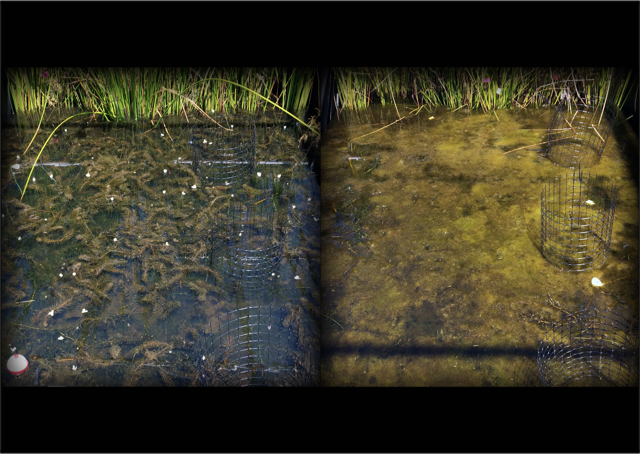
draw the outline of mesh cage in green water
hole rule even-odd
[[[254,386],[313,386],[313,376],[310,351],[302,336],[305,312],[299,308],[289,310],[284,307],[262,306],[258,305],[241,308],[217,316],[201,334],[195,345],[196,363],[200,385],[205,386],[237,387]]]
[[[606,262],[609,254],[617,197],[617,189],[607,178],[597,175],[585,174],[578,169],[573,174],[555,179],[543,188],[541,195],[541,252],[548,262],[565,271],[580,272],[598,268]]]
[[[218,126],[195,126],[191,128],[190,144],[193,151],[193,159],[192,164],[193,170],[202,180],[212,184],[226,186],[244,183],[252,173],[255,163],[256,139],[256,127],[254,123],[232,125],[225,121]]]
[[[638,317],[631,321],[613,312],[592,309],[577,312],[567,316],[548,331],[539,346],[537,360],[539,372],[544,385],[548,387],[575,386],[626,387],[638,387]]]
[[[588,167],[598,163],[605,149],[606,143],[613,127],[617,112],[616,108],[609,101],[582,93],[571,94],[567,93],[565,104],[557,109],[549,126],[548,156],[551,161],[558,165],[569,167]]]

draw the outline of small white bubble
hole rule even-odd
[[[52,179],[54,179],[53,174],[51,174],[49,175],[50,179],[54,180]]]
[[[292,209],[295,209],[296,207],[296,205],[292,205]]]
[[[62,272],[61,274],[60,272],[59,277],[61,277],[62,279],[63,276]]]
[[[195,189],[196,189],[196,185],[194,185],[190,188]]]
[[[165,169],[162,171],[166,174],[167,173],[167,169]]]
[[[110,200],[113,201],[114,199],[114,197],[111,197]]]
[[[261,172],[257,172],[257,176],[260,177],[261,177]],[[35,182],[35,179],[34,180]]]
[[[280,178],[281,176],[281,174],[279,174],[278,173],[277,178]]]
[[[286,124],[284,127],[285,131],[286,129]]]
[[[182,195],[185,195],[185,193],[186,192],[182,191]]]
[[[117,238],[114,238],[114,242],[118,241],[117,240]]]
[[[35,184],[36,181],[36,178],[34,177],[33,176],[32,180]]]
[[[242,232],[241,233],[240,231],[239,236],[242,236]]]
[[[73,271],[72,276],[76,276],[76,272],[74,272]]]
[[[66,129],[63,131],[67,132],[67,129]]]
[[[166,242],[165,245],[168,246],[169,246],[169,242]]]
[[[164,135],[165,134],[161,133],[161,137],[164,137]]]
[[[90,173],[87,173],[86,176],[88,179],[90,177]]]
[[[308,199],[309,203],[312,199],[310,196]]]
[[[163,194],[166,194],[166,190],[163,190]]]

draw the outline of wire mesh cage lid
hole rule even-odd
[[[309,345],[303,338],[303,314],[300,308],[289,309],[268,305],[239,308],[217,316],[201,334],[195,345],[195,357],[201,386],[312,386],[313,376]]]
[[[616,386],[625,387],[638,385],[638,317],[631,321],[613,312],[593,309],[576,312],[566,317],[560,322],[553,325],[539,345],[537,363],[544,386]]]
[[[587,167],[598,163],[605,149],[606,143],[614,124],[617,114],[617,110],[610,100],[580,92],[570,93],[564,90],[561,95],[562,102],[561,106],[557,108],[553,118],[549,125],[548,144],[548,156],[556,164],[568,167],[582,166]]]
[[[191,128],[190,144],[193,151],[193,157],[192,166],[195,173],[202,179],[216,185],[229,185],[242,184],[252,173],[255,163],[256,125],[252,122],[233,125],[227,117],[218,119],[214,125],[196,125]]]

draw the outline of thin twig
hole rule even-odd
[[[533,146],[556,141],[561,140],[566,140],[566,138],[562,138],[560,139],[556,139],[533,144],[526,146],[514,149],[503,153],[504,154],[510,153],[514,151],[526,148]]]
[[[594,130],[602,141],[605,142],[605,141],[599,133],[594,124],[591,124]]]
[[[567,119],[565,117],[564,121],[568,123],[566,124],[569,124],[569,126],[577,136],[577,133],[570,123],[569,123]]]
[[[343,329],[345,328],[338,322],[334,319],[325,314],[322,314],[322,315],[331,320],[337,324]]]
[[[373,134],[382,130],[406,118],[406,116],[397,120],[390,124],[372,132],[355,138],[351,140],[352,142],[357,139]]]
[[[602,106],[602,108],[601,115],[599,120],[598,125],[599,126],[604,112],[608,96],[609,90],[611,83],[612,74],[611,72],[609,79],[607,89],[607,91],[604,102]]]

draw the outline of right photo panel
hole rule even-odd
[[[339,68],[322,71],[321,212],[321,296],[322,300],[321,385],[328,387],[638,387],[638,372],[638,69],[634,68],[551,67]]]

